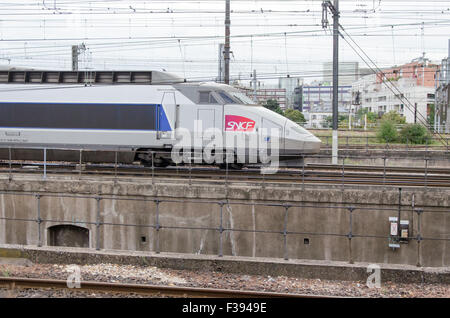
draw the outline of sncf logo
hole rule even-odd
[[[233,115],[226,115],[225,118],[225,130],[228,131],[253,131],[253,130],[255,126],[255,121],[252,120],[245,117]]]

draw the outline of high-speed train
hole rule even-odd
[[[201,162],[222,165],[226,162],[239,167],[247,163],[262,162],[260,152],[264,145],[269,154],[277,153],[280,161],[298,159],[305,155],[317,153],[320,148],[320,140],[303,128],[290,120],[255,103],[239,90],[228,85],[211,82],[189,83],[169,73],[153,71],[149,72],[85,72],[18,71],[14,72],[0,72],[0,158],[42,160],[42,149],[46,149],[46,160],[78,160],[80,150],[85,150],[83,161],[100,162],[132,162],[139,161],[147,165],[165,166],[174,162],[174,149],[210,149],[209,157]],[[219,153],[231,155],[218,161]],[[215,155],[215,161],[211,161],[211,154]]]

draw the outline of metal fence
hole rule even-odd
[[[348,121],[346,122],[339,122],[338,126],[339,130],[346,131],[360,131],[362,132],[373,131],[380,127],[380,121],[373,123],[367,123],[366,127],[365,127],[357,122],[353,121],[351,123],[351,127],[349,127]],[[428,131],[433,133],[448,134],[450,133],[450,130],[448,125],[436,123],[436,127],[435,125],[421,123],[422,126],[426,127]],[[296,122],[300,125],[306,129],[311,130],[328,130],[332,129],[331,122],[324,122],[320,125],[316,127],[311,126],[308,122]],[[410,124],[395,124],[396,130],[400,130],[404,127]]]
[[[266,182],[275,181],[284,181],[299,184],[303,189],[311,185],[321,186],[318,182],[327,178],[317,172],[311,173],[311,167],[315,164],[330,164],[329,169],[334,171],[332,177],[328,174],[328,184],[341,185],[344,190],[348,183],[354,182],[354,173],[348,170],[355,170],[354,162],[367,164],[360,167],[362,171],[369,168],[372,172],[378,169],[378,180],[373,182],[372,186],[394,187],[400,184],[424,188],[433,186],[433,176],[440,173],[443,186],[450,187],[450,174],[448,168],[449,156],[445,153],[436,156],[430,153],[417,157],[407,157],[408,167],[399,160],[406,158],[386,152],[378,155],[341,155],[337,165],[331,165],[331,157],[327,155],[316,155],[302,156],[297,164],[287,169],[282,166],[274,174],[266,173],[251,168],[242,170],[233,170],[227,165],[221,170],[216,167],[202,168],[202,165],[190,162],[181,166],[177,165],[167,168],[157,168],[152,162],[151,166],[145,167],[141,165],[129,164],[123,164],[119,162],[120,155],[132,153],[122,150],[108,151],[113,154],[114,161],[107,164],[100,163],[94,164],[83,159],[90,151],[82,149],[56,148],[35,148],[35,150],[42,151],[42,160],[38,163],[28,160],[13,161],[11,154],[12,148],[8,148],[9,159],[0,161],[4,166],[4,172],[8,174],[11,181],[15,173],[28,173],[41,174],[43,181],[47,179],[49,174],[58,173],[72,174],[80,179],[87,178],[93,174],[97,177],[102,175],[112,177],[115,182],[120,177],[130,175],[134,176],[151,177],[152,185],[159,181],[158,177],[165,173],[174,172],[173,176],[184,177],[190,185],[195,182],[205,182],[196,173],[207,170],[211,173],[216,173],[216,181],[227,186],[231,182],[247,182],[251,180],[261,182],[264,188]],[[75,162],[56,163],[47,161],[47,153],[54,150],[73,151],[79,153],[79,160]],[[413,167],[417,169],[416,173],[423,173],[422,178],[411,181],[406,180],[408,176],[404,173],[411,172]],[[394,176],[400,178],[399,172],[394,170],[402,168],[405,180],[395,181],[390,180]],[[203,155],[200,153],[193,153],[190,158]],[[254,171],[250,177],[244,173]],[[152,152],[150,157],[154,158],[156,153]],[[98,150],[94,152],[102,152]]]
[[[357,147],[365,149],[366,151],[378,149],[396,151],[410,151],[419,149],[423,149],[427,152],[437,150],[450,151],[450,138],[438,138],[434,137],[426,139],[425,144],[415,144],[407,139],[405,143],[396,143],[382,142],[375,136],[340,136],[338,139],[338,143],[340,147]],[[332,136],[319,134],[315,135],[322,140],[324,147],[331,147],[332,141]]]

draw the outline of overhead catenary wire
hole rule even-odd
[[[215,44],[222,38],[223,8],[216,6],[224,0],[130,2],[132,8],[124,1],[83,1],[57,0],[57,7],[71,14],[59,14],[54,9],[53,2],[43,11],[41,1],[19,1],[0,1],[0,7],[11,10],[3,12],[8,13],[21,7],[27,9],[17,13],[46,13],[46,15],[15,15],[2,17],[2,21],[16,21],[16,24],[3,23],[0,28],[3,40],[11,37],[7,27],[26,26],[32,21],[39,23],[45,21],[45,39],[27,41],[27,53],[24,58],[22,41],[10,43],[6,41],[2,42],[3,49],[0,57],[28,64],[38,61],[45,62],[47,55],[57,58],[48,59],[47,65],[62,65],[68,59],[67,46],[79,41],[86,42],[93,55],[93,64],[97,67],[108,62],[111,68],[114,62],[113,56],[108,58],[109,52],[124,52],[120,59],[116,58],[117,66],[124,67],[131,64],[135,67],[146,68],[149,61],[137,57],[139,51],[144,57],[156,49],[160,52],[179,51],[179,40],[183,42],[183,47],[206,46]],[[233,10],[234,27],[248,24],[248,27],[260,27],[266,23],[271,29],[260,32],[241,32],[244,36],[237,38],[232,35],[236,55],[239,68],[246,64],[242,51],[238,51],[237,44],[243,50],[250,35],[254,51],[258,54],[262,61],[254,61],[254,67],[263,67],[257,74],[266,74],[271,61],[258,52],[277,46],[285,39],[289,62],[289,73],[293,73],[295,67],[302,64],[292,59],[292,55],[298,52],[297,48],[310,39],[327,36],[309,29],[318,29],[318,24],[313,22],[318,15],[321,0],[311,1],[258,1],[232,0],[243,5],[239,10]],[[427,33],[427,37],[443,38],[449,35],[445,32],[450,21],[450,14],[444,1],[433,1],[437,6],[426,3],[426,7],[418,8],[404,5],[405,1],[384,1],[376,8],[367,7],[362,10],[353,10],[352,1],[340,0],[346,5],[342,9],[342,18],[348,19],[347,30],[352,32],[352,37],[371,37],[382,38],[386,36],[385,30],[395,24],[396,53],[405,53],[399,49],[401,39],[420,37],[421,33],[417,26],[423,23],[429,27],[436,27],[432,34]],[[206,69],[209,62],[194,61],[185,52],[184,56],[179,62],[169,61],[174,69],[181,70],[187,77],[196,76]],[[59,33],[55,33],[72,15],[79,25],[80,31],[65,37]],[[203,32],[208,26],[208,35],[218,35],[210,38],[180,37],[186,35],[185,28],[192,29],[188,35],[199,35],[193,31],[197,28]],[[108,40],[109,34],[92,32],[102,26],[106,28],[116,26],[111,34],[118,35],[116,40]],[[145,35],[162,35],[167,37],[159,39],[139,37],[142,33],[136,31],[145,29]],[[319,45],[314,42],[307,51],[319,53]],[[436,47],[432,51],[436,55],[446,52]],[[121,11],[112,18],[111,11],[115,8]],[[172,33],[167,35],[163,30],[169,26]],[[310,65],[320,64],[319,59],[315,58]],[[377,64],[389,65],[387,60],[381,62],[378,58]],[[266,77],[280,77],[284,73],[277,73]],[[304,22],[303,18],[312,19],[310,25]],[[56,36],[61,36],[61,40],[52,41]],[[380,49],[389,45],[380,43]],[[296,37],[306,41],[293,41]],[[92,14],[83,15],[88,9]],[[18,40],[27,40],[27,35]],[[279,33],[273,35],[272,28]],[[48,46],[48,50],[38,48]],[[413,3],[425,3],[420,0]],[[275,62],[281,66],[284,62]],[[207,77],[208,70],[202,76]],[[27,6],[31,2],[34,6]],[[58,55],[64,58],[58,59]]]

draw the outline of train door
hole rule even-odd
[[[199,131],[202,135],[202,144],[204,145],[207,141],[208,140],[204,140],[204,133],[207,129],[216,127],[215,125],[216,121],[215,114],[215,109],[198,109],[197,119],[198,121],[199,129],[201,124],[201,130],[203,131]]]
[[[198,124],[201,122],[203,132],[211,128],[216,128],[222,131],[223,119],[223,105],[219,103],[215,92],[207,90],[203,91],[199,91],[199,107],[197,112],[197,116]],[[210,136],[206,136],[204,139],[204,144],[211,140]]]
[[[171,139],[175,138],[174,132],[177,127],[178,123],[178,107],[176,103],[175,92],[163,92],[162,100],[160,105],[158,105],[157,112],[157,121],[158,139]]]
[[[266,146],[269,151],[269,155],[274,146],[278,148],[278,153],[281,153],[284,149],[284,139],[283,126],[280,125],[268,119],[263,117],[262,119],[262,123],[261,127],[264,140],[264,146]],[[276,134],[278,137],[278,141],[274,140]]]

